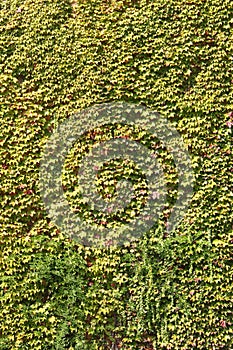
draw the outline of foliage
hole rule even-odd
[[[0,127],[1,229],[1,308],[0,349],[108,349],[114,345],[124,349],[231,349],[233,336],[232,315],[232,242],[232,183],[233,162],[232,156],[233,94],[232,83],[233,31],[233,6],[230,0],[209,0],[115,1],[109,2],[101,0],[72,2],[67,0],[5,0],[0,3],[0,48],[1,110]],[[46,140],[58,124],[77,111],[94,104],[118,100],[143,104],[163,114],[180,132],[191,155],[196,176],[195,191],[189,211],[173,235],[164,236],[164,221],[160,222],[140,240],[122,247],[101,249],[84,247],[64,236],[48,218],[39,194],[39,165]],[[75,172],[74,154],[67,159],[64,180],[69,200],[75,205],[75,198],[72,194]],[[82,145],[87,145],[90,141],[87,134]],[[168,170],[168,181],[174,179]]]

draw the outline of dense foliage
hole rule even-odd
[[[231,0],[202,0],[118,1],[106,2],[102,0],[73,2],[66,0],[2,0],[0,6],[0,74],[1,86],[0,151],[1,207],[0,211],[1,269],[0,350],[31,349],[117,349],[233,349],[233,288],[232,225],[233,181],[232,136],[233,114],[233,4]],[[190,153],[196,178],[192,203],[186,216],[171,236],[165,235],[163,222],[159,223],[139,240],[121,247],[91,248],[80,245],[59,231],[47,215],[39,194],[39,168],[44,144],[56,126],[77,111],[94,104],[110,101],[121,101],[139,103],[156,110],[168,119],[181,134]],[[72,179],[75,175],[75,152],[67,159],[64,183],[70,190],[67,195],[72,203]],[[86,134],[86,139],[82,140],[84,147],[90,140]]]

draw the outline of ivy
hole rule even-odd
[[[0,348],[4,350],[31,349],[107,349],[114,348],[131,350],[142,349],[231,349],[233,336],[232,316],[232,242],[233,165],[232,156],[233,92],[232,86],[233,32],[233,8],[231,0],[164,0],[160,1],[46,0],[3,0],[0,5],[0,115],[0,188],[1,204],[0,213],[1,269]],[[121,101],[139,104],[155,110],[168,119],[181,135],[190,154],[195,175],[194,195],[186,216],[170,236],[164,233],[165,222],[163,217],[141,239],[114,248],[110,242],[104,249],[80,245],[59,231],[49,218],[42,202],[39,189],[39,169],[45,143],[58,125],[75,113],[93,105],[113,101]],[[177,173],[168,151],[142,131],[119,125],[112,129],[106,126],[85,135],[73,148],[67,158],[63,171],[63,184],[66,196],[74,209],[79,207],[79,194],[76,184],[77,161],[93,144],[110,138],[113,132],[138,140],[149,147],[156,144],[159,160],[163,165],[169,193],[168,213],[176,195]],[[139,190],[146,190],[145,176],[131,164],[126,165],[118,161],[103,165],[96,186],[103,195],[115,195],[115,182],[134,174],[133,182],[138,196],[121,220],[129,220],[144,204],[145,197]],[[83,203],[82,216],[90,219],[91,215],[88,206]],[[114,180],[111,174],[111,168],[119,169]]]

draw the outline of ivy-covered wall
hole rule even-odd
[[[1,265],[0,350],[33,349],[122,349],[126,350],[153,349],[233,349],[233,267],[232,244],[233,165],[232,148],[233,102],[233,4],[231,0],[194,0],[112,1],[24,0],[2,0],[0,6],[0,98],[1,102],[0,133],[0,217]],[[182,136],[190,154],[195,175],[194,195],[186,216],[171,236],[165,236],[163,223],[159,223],[139,240],[120,247],[94,248],[82,246],[62,233],[48,217],[39,193],[39,168],[44,146],[49,136],[58,125],[72,114],[92,105],[113,101],[122,101],[142,104],[157,111],[169,120]],[[71,175],[64,177],[64,185],[70,186],[74,162],[71,156],[66,163],[68,174],[70,163]],[[70,193],[70,201],[75,200]]]

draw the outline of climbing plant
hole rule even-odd
[[[122,1],[84,0],[80,1],[56,0],[3,0],[0,5],[0,78],[1,84],[0,153],[1,205],[0,209],[1,269],[0,348],[5,350],[28,349],[109,349],[113,347],[126,350],[149,349],[231,349],[233,336],[232,311],[232,242],[233,165],[232,154],[233,94],[232,62],[233,58],[233,6],[231,0],[174,0]],[[172,124],[180,134],[190,155],[195,175],[194,193],[187,213],[174,232],[167,234],[162,218],[139,239],[121,246],[91,247],[80,244],[61,231],[49,217],[41,198],[39,184],[39,170],[45,144],[58,125],[85,108],[99,103],[122,101],[145,106],[158,112]],[[102,137],[106,140],[113,129],[103,127],[93,136],[92,129],[75,145],[64,164],[63,181],[66,195],[72,207],[76,208],[79,197],[75,189],[77,158]],[[159,148],[160,156],[165,168],[167,183],[171,183],[170,196],[174,195],[176,177],[167,151]],[[133,131],[118,124],[119,132],[148,145],[152,142],[146,135],[136,138],[140,130]],[[100,173],[99,190],[103,190],[104,182],[112,173],[103,168]],[[133,164],[123,166],[123,175],[135,170]],[[82,206],[82,215],[89,214],[89,206]],[[141,206],[144,199],[140,194],[136,199]],[[145,179],[138,171],[136,181]],[[118,163],[107,164],[113,167],[122,165]],[[105,190],[111,194],[111,187]]]

